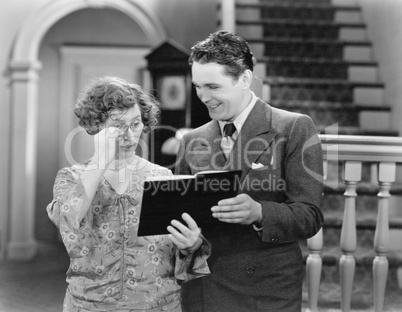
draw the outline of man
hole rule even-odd
[[[320,206],[322,195],[322,151],[314,124],[308,116],[284,111],[272,107],[255,96],[250,87],[253,77],[253,56],[246,41],[233,33],[219,31],[193,46],[189,61],[192,71],[192,80],[198,96],[208,109],[212,121],[184,135],[177,159],[176,174],[193,174],[201,170],[242,169],[239,196],[223,200],[211,209],[214,217],[220,220],[219,226],[205,234],[212,244],[212,255],[208,261],[212,275],[183,285],[183,311],[223,312],[228,311],[301,312],[302,284],[304,272],[299,240],[307,239],[317,233],[324,221]],[[226,123],[231,129],[228,134],[225,128]]]

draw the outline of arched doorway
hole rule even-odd
[[[37,152],[38,106],[38,96],[39,72],[42,64],[39,60],[39,51],[42,40],[52,26],[63,18],[72,13],[84,9],[110,8],[123,13],[128,16],[138,24],[148,39],[150,45],[154,47],[166,39],[166,35],[160,23],[151,13],[132,1],[124,0],[100,0],[94,1],[78,0],[74,1],[68,0],[51,1],[35,12],[25,21],[16,39],[10,62],[10,78],[12,117],[10,171],[11,182],[9,190],[10,194],[9,223],[7,247],[7,257],[11,259],[30,259],[36,254],[37,244],[34,236],[35,228],[35,205]]]

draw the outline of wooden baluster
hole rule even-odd
[[[340,265],[341,299],[341,311],[346,312],[350,311],[352,292],[355,270],[355,262],[354,253],[356,249],[357,242],[356,237],[356,187],[361,178],[362,163],[358,161],[345,161],[342,174],[343,179],[346,185],[346,190],[344,194],[345,198],[345,206],[341,235],[340,246],[343,254],[340,259],[339,263]]]
[[[323,245],[323,232],[321,227],[318,233],[307,241],[308,247],[310,252],[306,262],[307,281],[308,291],[308,301],[307,308],[306,312],[317,312],[319,290],[322,268],[322,259],[320,255]]]
[[[308,300],[306,312],[314,312],[318,311],[318,303],[319,289],[321,277],[322,267],[322,259],[320,255],[323,245],[323,232],[322,227],[318,233],[314,236],[307,240],[307,245],[310,252],[307,258],[306,263],[306,270],[308,293]],[[323,166],[324,180],[327,178],[327,172],[328,164],[325,159]]]
[[[388,270],[388,263],[387,254],[389,251],[389,207],[390,195],[389,191],[391,186],[391,183],[395,181],[396,163],[381,162],[378,167],[378,178],[380,189],[378,195],[377,194],[379,201],[378,206],[377,221],[374,239],[374,249],[376,253],[376,256],[373,261],[373,274],[374,306],[374,311],[379,312],[383,311],[385,293]]]

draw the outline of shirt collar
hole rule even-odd
[[[234,133],[233,138],[236,139],[241,131],[242,127],[245,122],[251,111],[254,107],[257,100],[258,99],[255,94],[251,91],[252,97],[249,103],[246,107],[236,118],[233,122],[236,128],[236,132]],[[222,135],[223,134],[223,130],[224,126],[229,122],[223,121],[219,121],[218,120]]]

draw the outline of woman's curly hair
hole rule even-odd
[[[79,120],[79,125],[83,127],[89,135],[95,135],[103,128],[108,118],[111,117],[111,113],[115,110],[125,111],[133,107],[137,103],[141,112],[141,116],[144,127],[144,132],[149,132],[157,123],[160,112],[160,103],[152,96],[142,91],[139,85],[129,83],[123,79],[116,77],[111,77],[107,76],[98,78],[92,81],[78,98],[75,107],[74,112]]]

